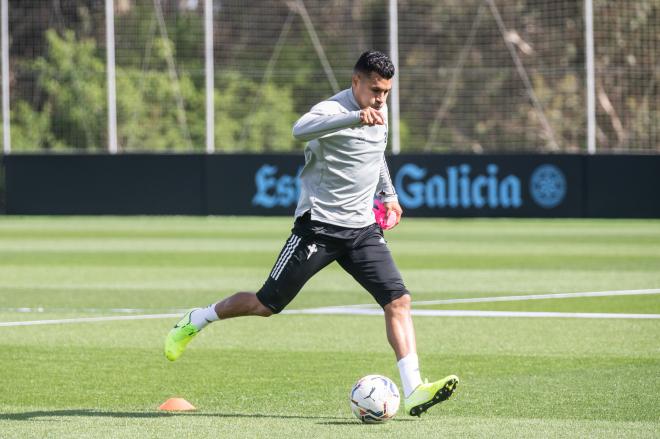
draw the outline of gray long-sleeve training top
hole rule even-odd
[[[294,138],[308,142],[304,150],[305,165],[300,176],[301,191],[295,214],[296,218],[310,210],[312,219],[339,226],[357,228],[368,226],[375,221],[372,209],[374,194],[379,193],[384,201],[393,201],[397,199],[384,156],[387,140],[387,105],[380,108],[386,125],[362,126],[360,122],[360,108],[350,88],[316,105],[295,123],[293,129]]]

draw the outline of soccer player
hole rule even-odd
[[[292,231],[264,284],[258,292],[238,292],[205,308],[196,308],[185,314],[169,333],[165,342],[165,355],[171,361],[178,359],[191,339],[211,322],[242,316],[269,316],[281,312],[314,274],[335,260],[364,287],[384,310],[387,338],[395,353],[403,387],[406,413],[419,416],[429,408],[451,396],[460,380],[454,374],[433,383],[421,382],[414,329],[410,311],[411,299],[384,239],[382,230],[376,222],[372,208],[375,193],[381,197],[388,214],[395,211],[397,225],[402,213],[388,170],[384,155],[387,141],[387,98],[395,71],[391,61],[384,53],[369,51],[361,55],[354,68],[351,87],[316,105],[295,123],[292,133],[296,138],[308,142],[305,148],[305,165],[300,176],[301,190]]]

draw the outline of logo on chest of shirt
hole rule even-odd
[[[388,137],[388,130],[382,126],[363,126],[365,127],[354,128],[354,130],[349,137],[352,142],[359,145],[368,144],[375,146],[382,146],[386,144]]]

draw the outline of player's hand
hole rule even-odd
[[[384,202],[383,205],[385,207],[386,211],[385,218],[387,218],[392,211],[395,212],[396,216],[396,222],[394,226],[392,226],[392,228],[396,227],[399,223],[401,219],[402,213],[403,212],[401,207],[398,201],[392,201],[390,202]]]
[[[377,110],[371,107],[366,108],[360,111],[360,121],[362,125],[374,126],[375,125],[384,125],[385,121],[383,115]]]

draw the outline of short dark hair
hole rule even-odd
[[[390,79],[394,76],[395,70],[393,63],[387,55],[378,51],[367,51],[362,53],[354,67],[354,72],[359,72],[369,74],[373,71],[385,79]]]

